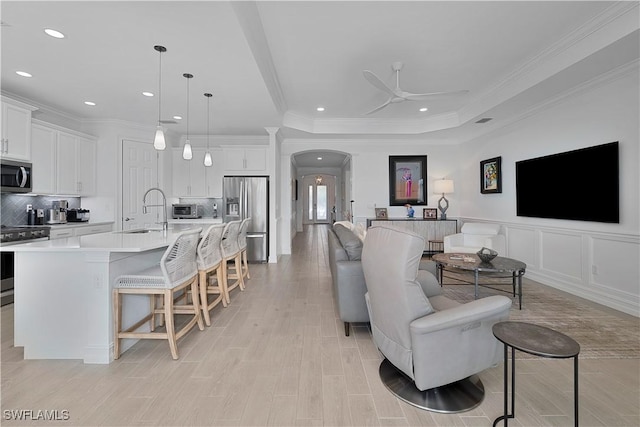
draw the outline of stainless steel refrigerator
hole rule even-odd
[[[269,211],[268,177],[253,177],[225,176],[223,189],[224,195],[224,208],[223,215],[225,223],[235,220],[240,220],[250,217],[251,221],[247,233],[247,259],[251,262],[267,262],[268,258],[269,241],[268,230],[269,223],[268,219]]]

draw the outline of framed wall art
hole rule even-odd
[[[375,213],[376,219],[388,219],[387,210],[386,208],[375,208]]]
[[[403,206],[407,204],[416,205],[426,205],[427,201],[426,195],[427,169],[427,156],[389,156],[389,193],[390,191],[389,204],[392,206]]]
[[[485,160],[480,162],[480,190],[482,194],[502,193],[501,182],[501,157],[497,157]]]
[[[437,218],[437,209],[435,208],[424,208],[423,211],[423,219],[428,220],[436,220]]]

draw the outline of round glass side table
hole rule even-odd
[[[515,418],[515,349],[529,354],[547,358],[574,358],[574,425],[578,427],[578,355],[580,351],[580,346],[575,340],[564,334],[544,326],[523,322],[506,321],[496,323],[492,329],[494,336],[504,344],[504,414],[496,419],[493,424],[494,427],[503,419],[504,427],[508,427],[508,418]],[[511,347],[511,413],[508,412],[508,347]]]

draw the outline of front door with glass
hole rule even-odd
[[[334,176],[319,175],[317,176],[306,176],[303,181],[304,183],[304,224],[329,223],[331,219],[331,211],[335,202],[335,193]]]

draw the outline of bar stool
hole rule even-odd
[[[197,259],[199,279],[200,305],[203,313],[204,321],[207,326],[211,326],[211,321],[209,311],[222,301],[223,307],[227,307],[227,293],[222,276],[222,258],[221,243],[225,224],[216,224],[209,227],[197,247]],[[215,298],[209,302],[209,295],[219,295]]]
[[[226,289],[227,303],[230,303],[230,291],[239,286],[242,291],[245,289],[243,277],[241,273],[241,253],[238,244],[238,237],[241,220],[227,222],[225,226],[221,242],[222,258],[222,280]],[[228,263],[233,262],[233,266],[229,268]],[[230,284],[230,279],[234,281]]]
[[[169,244],[158,265],[131,275],[122,275],[116,279],[114,287],[114,329],[115,333],[114,358],[118,359],[120,355],[120,339],[126,338],[147,339],[168,339],[172,359],[178,359],[177,340],[190,331],[197,322],[200,331],[204,329],[199,303],[198,292],[198,272],[196,258],[196,251],[201,230],[199,228],[181,233]],[[122,326],[122,297],[125,294],[149,295],[151,300],[151,312],[146,316],[125,330],[121,330]],[[174,293],[181,291],[187,292],[190,287],[193,304],[174,305]],[[193,317],[176,332],[174,314],[187,314]],[[165,332],[155,332],[155,315],[164,316]],[[134,332],[143,325],[150,320],[150,332],[143,331]],[[160,307],[156,306],[156,296],[162,296]]]
[[[238,243],[239,249],[241,253],[241,258],[242,262],[241,264],[243,281],[245,277],[250,279],[247,257],[247,231],[251,221],[251,217],[242,220],[240,227],[238,238]]]

